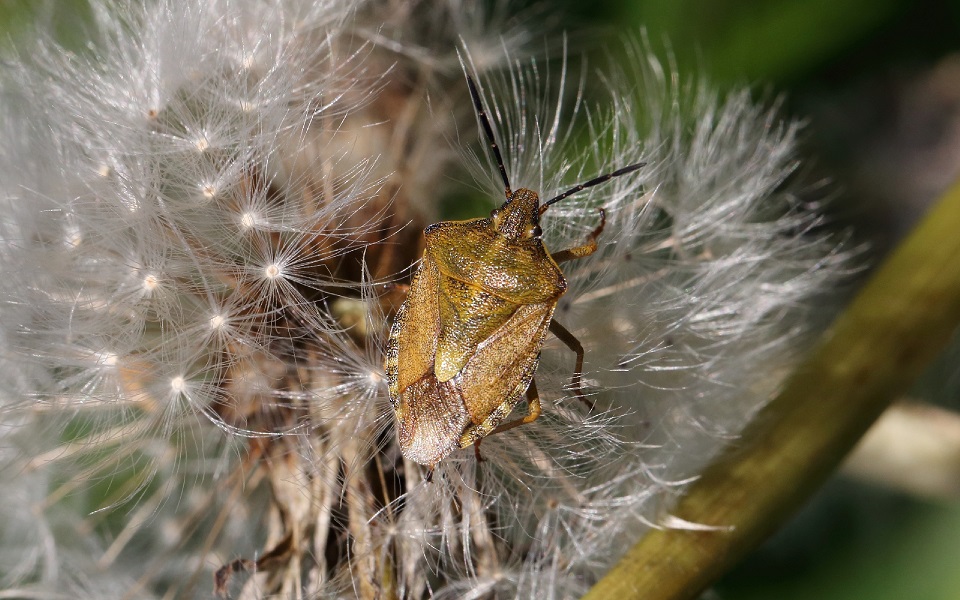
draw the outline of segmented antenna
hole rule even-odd
[[[473,78],[469,75],[466,75],[467,81],[475,108],[480,121],[495,157],[502,178],[505,186],[505,194],[508,199],[512,194],[512,189],[510,185],[503,160],[497,143],[494,137],[493,131],[482,104],[481,99]]]
[[[605,182],[611,179],[635,171],[647,164],[644,162],[640,162],[597,177],[586,182],[580,184],[553,198],[543,203],[539,209],[540,215],[551,205],[571,195],[579,192],[587,188],[592,187]]]

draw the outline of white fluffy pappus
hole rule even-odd
[[[843,273],[846,256],[790,190],[796,128],[739,92],[720,99],[703,82],[679,85],[642,44],[627,44],[626,58],[596,72],[566,65],[533,60],[522,45],[541,34],[499,5],[490,11],[453,1],[412,3],[400,10],[385,3],[161,0],[154,2],[95,2],[92,45],[76,55],[45,39],[4,65],[0,122],[6,143],[0,150],[0,381],[4,383],[1,479],[20,504],[0,514],[1,543],[24,548],[20,554],[0,553],[3,586],[40,598],[69,592],[92,597],[208,597],[217,573],[218,591],[240,597],[568,598],[581,594],[662,511],[704,463],[759,407],[796,351],[806,308]],[[453,186],[451,138],[479,149],[467,134],[472,108],[457,53],[458,38],[468,70],[479,82],[514,188],[533,188],[545,200],[599,174],[643,160],[647,166],[552,205],[543,218],[545,245],[553,251],[580,244],[607,211],[598,253],[562,266],[570,285],[555,314],[586,348],[583,382],[596,408],[589,413],[568,388],[575,358],[564,345],[548,337],[536,377],[545,412],[535,423],[484,440],[482,464],[466,449],[441,462],[431,483],[398,453],[384,381],[382,350],[396,296],[381,284],[406,278],[422,250],[420,229],[440,217],[438,201]],[[502,203],[502,183],[495,165],[485,160],[468,164],[491,206]]]

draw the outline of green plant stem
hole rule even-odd
[[[675,600],[694,598],[783,523],[822,483],[890,402],[902,393],[947,344],[960,321],[960,183],[955,183],[923,221],[883,264],[827,332],[819,346],[785,383],[781,393],[747,426],[740,439],[711,464],[670,513],[688,522],[718,527],[712,530],[655,529],[642,538],[586,596],[586,600],[618,599]]]

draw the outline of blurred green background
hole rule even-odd
[[[874,262],[902,236],[960,170],[960,1],[856,0],[595,0],[588,2],[561,0],[550,3],[526,2],[536,13],[556,21],[555,28],[576,31],[593,28],[631,35],[645,29],[653,46],[673,55],[681,75],[705,74],[722,89],[749,84],[762,100],[784,95],[785,114],[806,120],[802,150],[809,175],[827,183],[831,192],[830,216],[835,224],[855,226],[858,238],[870,243]],[[944,600],[960,597],[960,504],[955,499],[925,500],[837,476],[781,531],[730,574],[711,593],[726,600],[809,599]],[[81,0],[0,0],[0,38],[21,35],[39,21],[69,44],[83,40],[81,23],[88,11]],[[941,362],[917,389],[915,397],[957,409],[960,387],[955,353]]]

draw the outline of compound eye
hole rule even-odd
[[[537,225],[532,228],[531,233],[531,237],[535,238],[539,238],[541,237],[543,233],[542,229],[540,225]]]

